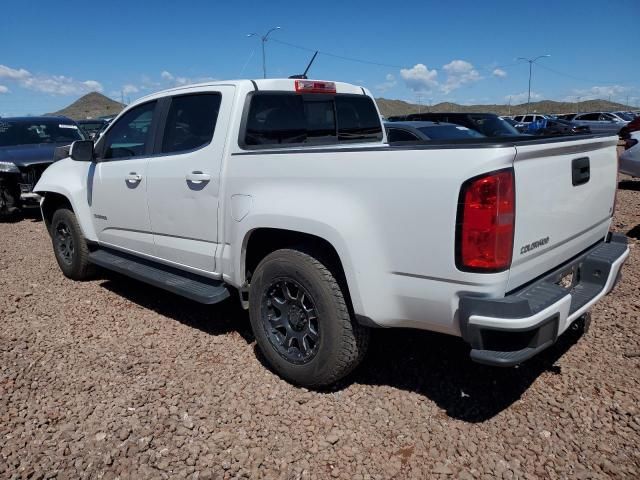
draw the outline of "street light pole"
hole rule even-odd
[[[550,57],[552,55],[546,54],[545,55],[541,55],[534,58],[530,58],[518,57],[518,60],[523,60],[529,62],[529,72],[528,91],[527,112],[525,113],[529,114],[530,104],[531,91],[532,71],[532,66],[538,59],[546,57]]]
[[[278,26],[274,27],[267,31],[267,33],[263,35],[257,33],[253,33],[247,34],[247,37],[251,37],[255,36],[260,38],[262,46],[262,54],[263,78],[267,78],[266,63],[265,44],[269,36],[273,31],[281,29],[282,27]]]

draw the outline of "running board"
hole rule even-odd
[[[231,295],[223,282],[204,277],[141,258],[136,256],[113,250],[99,249],[88,254],[91,263],[163,289],[203,304],[214,304],[227,299]]]

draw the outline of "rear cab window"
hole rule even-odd
[[[382,126],[373,100],[369,96],[353,94],[305,94],[277,91],[259,91],[249,94],[239,140],[240,146],[246,149],[257,149],[283,146],[327,145],[360,142],[372,142],[381,141],[383,137]]]

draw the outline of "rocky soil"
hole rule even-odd
[[[352,377],[332,391],[319,393],[291,387],[267,369],[256,352],[246,314],[231,300],[219,307],[204,307],[108,272],[93,281],[78,284],[64,278],[57,268],[44,227],[36,216],[0,226],[0,478],[63,479],[96,478],[172,478],[209,479],[216,478],[346,479],[503,478],[640,478],[640,240],[640,180],[622,179],[614,228],[630,236],[631,253],[618,288],[593,309],[593,325],[586,335],[570,332],[541,356],[515,369],[494,369],[470,363],[466,344],[455,338],[415,331],[375,331],[368,358]]]

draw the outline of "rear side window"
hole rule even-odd
[[[214,132],[221,101],[221,93],[204,93],[200,94],[186,95],[172,98],[164,130],[162,144],[162,153],[175,153],[197,149],[211,142]]]
[[[259,92],[251,95],[244,133],[240,143],[250,148],[264,148],[273,146],[311,144],[316,145],[342,143],[352,141],[374,141],[382,139],[382,128],[375,106],[369,97],[356,95],[327,95],[315,94],[303,95],[278,92]]]

